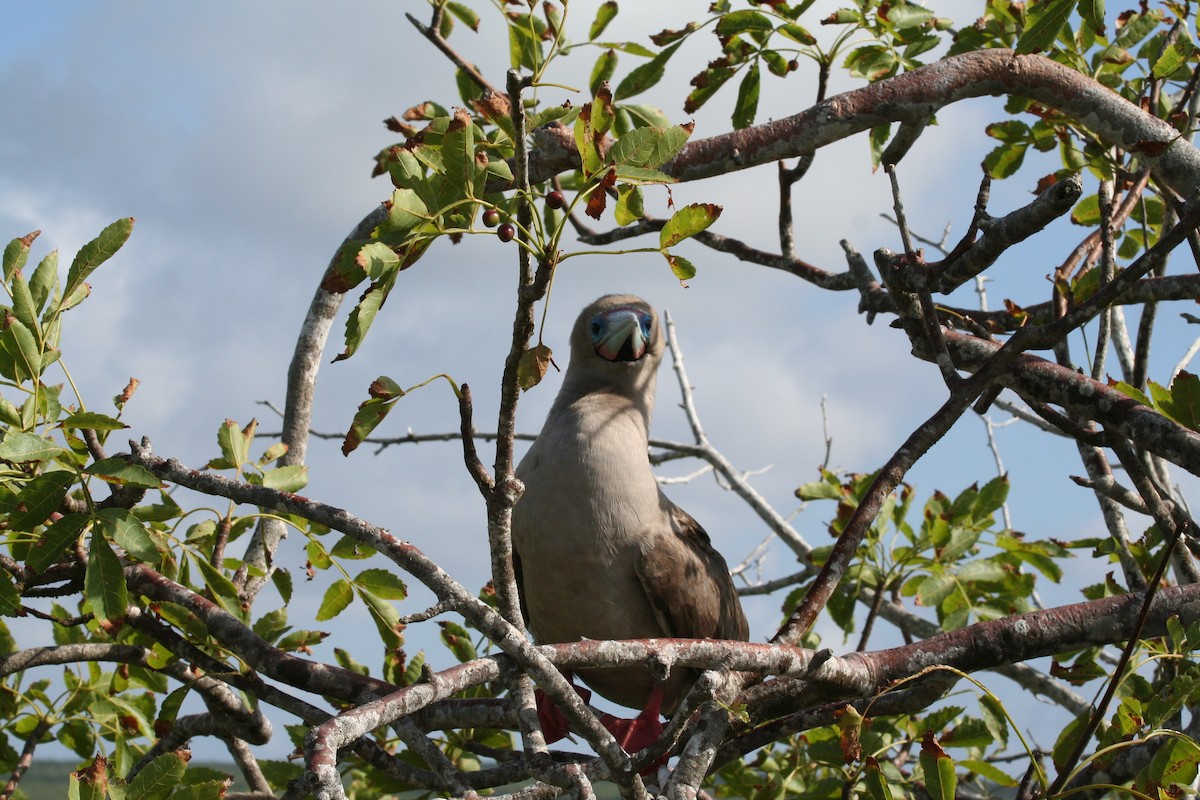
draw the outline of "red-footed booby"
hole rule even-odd
[[[647,450],[658,368],[664,352],[664,339],[656,313],[644,300],[630,295],[606,295],[584,309],[573,326],[569,367],[542,430],[516,471],[525,488],[513,512],[512,527],[515,566],[523,613],[535,640],[540,643],[673,637],[748,640],[748,627],[726,564],[701,526],[662,493],[652,473]],[[665,714],[672,713],[697,676],[693,669],[675,669],[665,681],[656,681],[646,667],[578,670],[579,677],[601,695],[621,705],[647,710],[657,726],[657,702]]]

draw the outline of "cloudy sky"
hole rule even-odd
[[[405,10],[425,18],[427,4],[392,0],[351,4],[100,4],[59,0],[8,13],[0,47],[0,235],[6,240],[41,228],[33,258],[59,248],[66,263],[78,247],[119,216],[138,219],[130,243],[92,277],[93,297],[68,317],[64,357],[90,406],[103,411],[132,375],[142,383],[125,416],[133,436],[150,436],[158,452],[199,467],[216,453],[215,432],[226,417],[279,428],[263,401],[282,402],[286,367],[305,309],[328,258],[354,223],[391,192],[385,180],[369,178],[373,154],[396,140],[380,121],[428,98],[452,106],[457,98],[448,64],[404,19]],[[936,369],[913,362],[901,333],[856,315],[857,296],[823,294],[799,280],[692,246],[683,248],[700,273],[683,289],[656,256],[572,258],[558,275],[544,333],[547,343],[565,356],[567,328],[580,307],[604,292],[632,290],[673,313],[708,436],[740,469],[770,469],[753,482],[786,515],[796,510],[794,487],[814,478],[823,454],[821,399],[826,396],[835,467],[871,472],[945,397]],[[401,280],[358,356],[322,369],[314,423],[320,431],[344,430],[371,379],[384,373],[407,387],[443,371],[474,389],[478,428],[492,428],[501,360],[507,348],[516,271],[514,247],[481,235],[456,246],[441,241]],[[416,543],[470,588],[486,581],[485,511],[454,445],[425,445],[342,457],[335,442],[317,442],[310,448],[311,496],[352,511]],[[871,173],[866,141],[861,138],[824,150],[796,194],[798,253],[828,270],[845,268],[838,240],[847,239],[862,252],[901,245],[882,214],[892,208],[885,175]],[[981,130],[1001,115],[994,102],[979,101],[943,112],[899,168],[910,219],[916,230],[937,237],[947,224],[960,234],[969,221],[982,157],[994,144]],[[1094,502],[1065,477],[1080,470],[1072,447],[1009,426],[997,435],[1011,477],[1014,526],[1036,537],[1075,538],[1102,533]],[[712,201],[726,206],[716,231],[772,248],[776,178],[769,168],[675,188],[675,202]],[[967,418],[910,476],[923,496],[937,488],[952,494],[997,472],[980,420]],[[766,535],[763,526],[732,496],[706,477],[669,493],[703,523],[731,563],[739,560]],[[1055,236],[1015,250],[998,269],[990,300],[1034,303],[1049,295],[1045,277],[1080,233],[1064,225]],[[404,399],[380,434],[457,429],[457,406],[440,382]],[[609,31],[612,37],[639,39],[703,13],[707,1],[627,4]],[[496,18],[487,16],[480,34],[459,28],[452,41],[496,84],[502,84],[508,45]],[[658,89],[646,96],[679,122],[687,80],[716,50],[710,36],[687,46]],[[766,76],[760,119],[791,114],[812,103],[815,71],[806,62],[785,81]],[[655,436],[687,439],[672,372],[663,369]],[[560,381],[554,374],[521,401],[520,429],[536,433]],[[1000,214],[1028,201],[1033,182],[1050,164],[996,187],[992,209]],[[697,117],[696,138],[726,131],[732,97],[719,97]],[[774,633],[780,597],[748,603],[754,638]],[[800,512],[794,523],[811,542],[822,545],[831,509],[816,506]],[[564,60],[556,82],[584,85],[596,52],[585,49]],[[573,2],[567,27],[581,39],[597,3]],[[1164,374],[1188,345],[1178,325],[1163,344]],[[768,578],[794,570],[790,553],[777,546],[763,565]],[[292,607],[292,621],[311,620],[321,580]],[[973,19],[975,3],[959,0],[937,7],[941,14]],[[367,631],[364,615],[352,607],[338,631]],[[304,565],[299,543],[291,542],[281,561],[296,571]],[[649,191],[649,212],[665,212],[666,191]],[[376,651],[335,635],[369,664]],[[580,96],[549,89],[547,103]],[[694,467],[676,462],[665,474],[684,475]],[[340,349],[338,321],[327,360]]]

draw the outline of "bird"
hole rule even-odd
[[[748,641],[748,625],[727,566],[699,522],[664,496],[652,472],[648,454],[648,434],[654,406],[657,370],[664,354],[664,336],[655,310],[645,301],[633,295],[615,294],[601,297],[581,311],[570,334],[570,357],[563,381],[541,431],[517,467],[516,476],[525,486],[512,514],[513,563],[522,613],[534,639],[538,644],[573,642],[583,639],[706,638]],[[673,713],[699,673],[694,669],[677,669],[661,682],[644,666],[579,670],[575,673],[586,685],[616,704],[643,710],[640,719]]]

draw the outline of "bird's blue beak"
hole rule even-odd
[[[591,320],[589,329],[595,350],[601,357],[613,362],[622,361],[634,362],[640,360],[645,354],[650,340],[653,321],[653,317],[640,309],[630,308],[616,308],[598,315]]]

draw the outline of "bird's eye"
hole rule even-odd
[[[601,336],[603,332],[603,326],[599,321],[593,320],[590,325],[590,332],[593,338],[597,338]]]
[[[641,319],[640,327],[645,337],[649,338],[650,336],[652,325],[652,317],[646,316]]]

